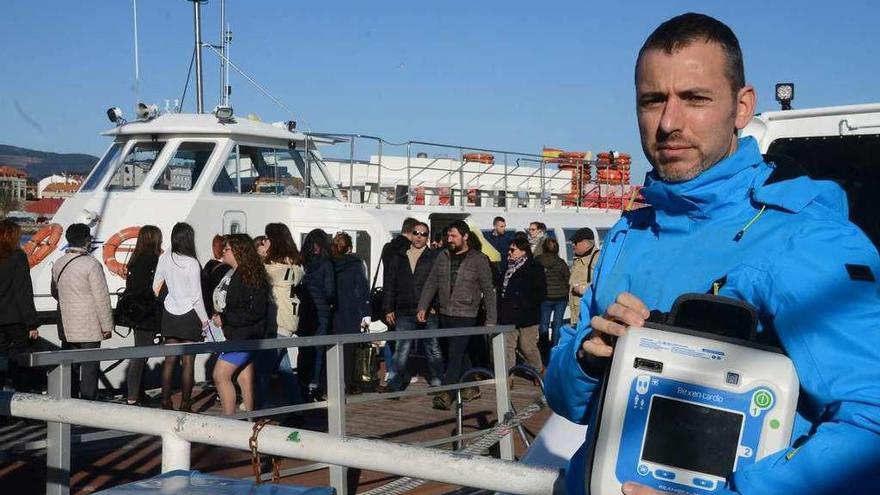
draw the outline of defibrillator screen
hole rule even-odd
[[[733,470],[743,421],[743,414],[706,407],[698,404],[657,396],[653,396],[641,459],[650,462],[726,478]]]

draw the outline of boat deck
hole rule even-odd
[[[71,463],[71,494],[88,494],[159,474],[161,467],[161,441],[158,437],[133,435],[122,438],[109,439],[74,445]],[[430,396],[416,396],[393,400],[349,403],[346,407],[347,435],[407,443],[423,443],[453,435],[455,431],[455,412],[432,409]],[[0,428],[0,486],[14,487],[14,493],[25,494],[44,493],[46,476],[45,451],[24,448],[27,443],[45,440],[45,423],[34,421],[16,421]],[[250,453],[223,448],[192,444],[192,469],[207,473],[234,478],[254,478]],[[481,397],[464,404],[464,433],[491,426],[495,421],[495,396],[493,387],[483,385]],[[394,480],[397,476],[375,472],[350,470],[351,487],[357,486],[356,493],[362,493]],[[538,387],[523,379],[515,378],[511,396],[514,407],[519,410],[534,402],[541,392]],[[326,410],[315,410],[287,420],[282,424],[326,432]],[[328,486],[329,480],[328,469],[319,470],[282,477],[281,483],[315,486]],[[213,392],[197,390],[196,410],[203,414],[220,415],[220,409]],[[452,492],[459,487],[429,482],[410,492],[414,494],[436,494]],[[543,410],[523,423],[527,432],[535,435],[550,414]],[[281,472],[311,463],[293,459],[278,459]],[[519,436],[515,435],[516,453],[520,456],[525,449]],[[95,431],[74,426],[72,436]],[[421,381],[412,385],[411,389],[427,387],[425,383]],[[453,448],[450,443],[437,448]]]

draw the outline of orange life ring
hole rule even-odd
[[[629,160],[631,159],[631,155],[627,153],[613,152],[601,152],[597,154],[597,158],[607,160],[622,159]]]
[[[25,244],[22,248],[26,255],[31,268],[38,264],[54,251],[63,233],[63,229],[61,224],[53,223],[38,230]]]
[[[475,162],[487,164],[494,164],[495,159],[494,155],[486,153],[466,153],[462,155],[464,161],[469,162]]]
[[[586,158],[587,152],[576,151],[572,152],[561,152],[559,155],[560,158],[571,159],[582,160]]]
[[[120,262],[116,257],[116,253],[121,252],[130,253],[134,251],[134,245],[122,246],[123,243],[132,239],[136,239],[139,233],[141,226],[136,227],[127,227],[116,233],[112,236],[103,244],[102,255],[106,268],[112,273],[124,279],[127,275],[127,262]]]

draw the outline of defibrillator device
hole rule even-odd
[[[756,342],[756,315],[751,307],[739,301],[703,295],[687,295],[677,300],[664,324],[648,323],[643,327],[630,328],[618,340],[598,398],[598,421],[591,434],[592,454],[587,470],[587,493],[594,495],[620,494],[623,482],[631,481],[663,491],[687,494],[712,494],[722,488],[731,473],[789,445],[798,397],[799,385],[793,364],[779,349]],[[699,330],[677,326],[684,323]]]

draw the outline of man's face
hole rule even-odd
[[[495,233],[500,236],[504,234],[506,230],[506,222],[502,221],[498,221],[494,223],[494,225]]]
[[[417,225],[413,230],[411,239],[413,247],[420,249],[426,246],[428,239],[428,229],[421,225]]]
[[[451,252],[460,252],[465,249],[466,244],[467,240],[467,234],[463,235],[455,228],[448,229],[447,238],[447,246]]]
[[[578,256],[582,256],[586,254],[594,245],[594,241],[588,240],[585,239],[573,244],[574,254]]]
[[[743,128],[753,115],[755,100],[754,89],[747,85],[734,94],[725,71],[726,58],[720,44],[697,41],[670,54],[662,50],[649,50],[643,53],[638,63],[636,74],[637,114],[643,151],[661,179],[668,182],[682,182],[692,179],[736,150],[736,130]]]
[[[529,237],[533,239],[538,237],[541,233],[541,230],[534,224],[530,224],[528,231]]]

